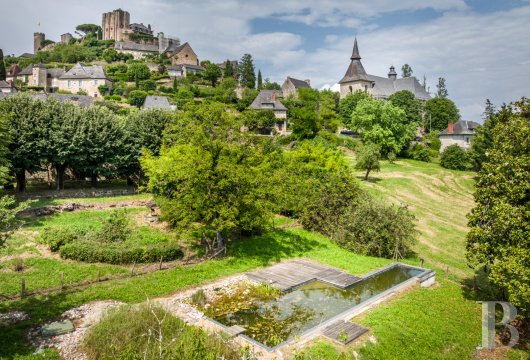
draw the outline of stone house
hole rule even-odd
[[[15,93],[18,91],[14,84],[3,80],[0,80],[0,93],[5,94],[10,94]]]
[[[159,50],[158,44],[143,44],[131,42],[116,42],[114,46],[115,50],[120,53],[124,53],[131,54],[134,59],[140,59],[144,57],[144,55],[151,54],[158,54]]]
[[[470,149],[473,136],[476,134],[476,130],[479,125],[478,123],[471,121],[464,120],[460,120],[455,123],[449,123],[447,128],[438,134],[438,138],[440,139],[441,143],[440,152],[444,152],[442,151],[449,146],[456,144],[463,149],[466,150]]]
[[[365,91],[375,98],[380,99],[386,99],[394,93],[403,90],[407,90],[413,93],[418,100],[425,101],[429,100],[431,96],[415,77],[411,77],[397,78],[397,73],[392,65],[386,78],[373,75],[367,74],[361,62],[358,46],[356,38],[355,40],[350,64],[343,78],[339,81],[340,87],[340,95],[342,99],[349,94],[358,91]]]
[[[183,77],[185,77],[189,74],[195,74],[204,72],[205,70],[202,66],[198,65],[192,65],[184,64],[182,65],[172,66],[168,66],[167,69],[168,74],[171,79]]]
[[[98,97],[101,95],[99,91],[98,87],[102,85],[112,86],[112,83],[105,72],[102,66],[96,65],[88,66],[84,66],[78,63],[71,69],[59,78],[59,90],[63,90],[68,91],[74,94],[78,93],[80,90],[86,92],[89,96]]]
[[[252,109],[259,110],[272,110],[276,118],[275,130],[282,135],[287,135],[287,108],[281,103],[280,99],[282,95],[281,91],[275,90],[261,90],[250,106]]]
[[[298,89],[303,88],[311,88],[310,85],[310,80],[299,80],[288,76],[282,85],[282,92],[284,97],[295,96],[297,96],[297,93]]]
[[[14,76],[12,78],[16,85],[16,81],[20,81],[28,86],[37,87],[42,87],[44,91],[51,92],[55,92],[59,87],[59,79],[65,72],[65,68],[48,68],[42,64],[30,64],[23,70]]]
[[[171,52],[167,54],[171,61],[171,64],[175,66],[180,65],[192,65],[199,66],[199,60],[196,54],[191,47],[187,41],[185,43],[177,47]]]
[[[6,73],[6,81],[11,84],[16,84],[16,83],[18,76],[19,73],[23,71],[22,70],[18,64],[12,64]]]
[[[232,66],[233,70],[234,70],[234,74],[237,74],[239,66],[239,64],[238,60],[228,60]],[[226,65],[226,61],[224,61],[224,62],[216,64],[222,71],[224,75],[224,73]]]

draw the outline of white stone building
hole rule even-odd
[[[102,66],[95,65],[89,66],[84,66],[78,63],[74,67],[60,77],[58,82],[59,90],[64,90],[76,94],[80,91],[86,92],[89,96],[98,97],[101,95],[98,88],[99,86],[104,85],[112,86],[112,83],[105,72]]]
[[[464,120],[460,120],[455,123],[449,123],[448,128],[439,133],[438,136],[441,142],[440,152],[444,152],[442,151],[449,146],[456,144],[463,149],[466,150],[470,149],[473,136],[476,134],[476,130],[479,125],[478,123],[471,121]]]

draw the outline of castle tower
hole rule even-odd
[[[121,9],[117,9],[111,12],[105,13],[102,16],[102,30],[103,40],[110,40],[121,41],[125,39],[126,37],[125,33],[129,27],[130,23],[130,13]]]
[[[370,93],[374,83],[367,74],[361,62],[361,58],[358,47],[357,40],[355,37],[354,45],[351,57],[350,56],[351,61],[349,66],[343,78],[339,81],[340,87],[341,98],[342,98],[353,92],[358,91],[365,91]]]
[[[34,54],[38,54],[36,53],[44,47],[44,45],[43,44],[45,40],[45,34],[40,32],[35,32],[34,35]]]
[[[392,80],[396,80],[397,78],[397,74],[395,70],[395,68],[396,67],[392,66],[391,65],[390,70],[388,74],[388,78]]]

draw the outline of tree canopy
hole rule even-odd
[[[206,65],[205,70],[203,75],[205,79],[210,81],[213,88],[214,87],[215,87],[219,79],[222,75],[222,71],[221,69],[218,65],[211,63],[210,63]]]
[[[447,128],[449,122],[456,123],[460,118],[459,111],[453,101],[448,98],[436,97],[428,100],[425,105],[425,126],[427,131],[442,131]]]
[[[240,62],[239,69],[241,86],[252,89],[256,88],[256,78],[254,65],[252,57],[250,54],[244,54]]]
[[[436,96],[442,98],[447,98],[448,96],[448,92],[446,86],[446,82],[445,78],[439,76],[437,86],[437,91]]]
[[[393,104],[401,108],[405,112],[406,118],[406,122],[409,124],[413,123],[419,125],[422,120],[422,106],[420,100],[416,99],[413,93],[407,90],[403,90],[396,92],[389,97],[389,101]]]
[[[351,121],[351,117],[354,110],[360,100],[368,98],[370,96],[366,92],[362,91],[358,91],[348,94],[347,96],[340,100],[339,106],[339,110],[340,118],[344,124],[349,124]]]
[[[401,69],[402,71],[402,77],[411,77],[413,72],[413,71],[410,65],[408,64],[404,64]]]

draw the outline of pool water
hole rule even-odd
[[[238,325],[245,328],[245,335],[269,347],[273,347],[283,342],[291,339],[312,328],[397,285],[422,273],[421,269],[398,265],[391,267],[359,281],[348,288],[340,288],[330,284],[318,281],[314,281],[299,287],[272,300],[262,301],[257,300],[253,302],[251,307],[218,317],[212,318],[226,326]]]

